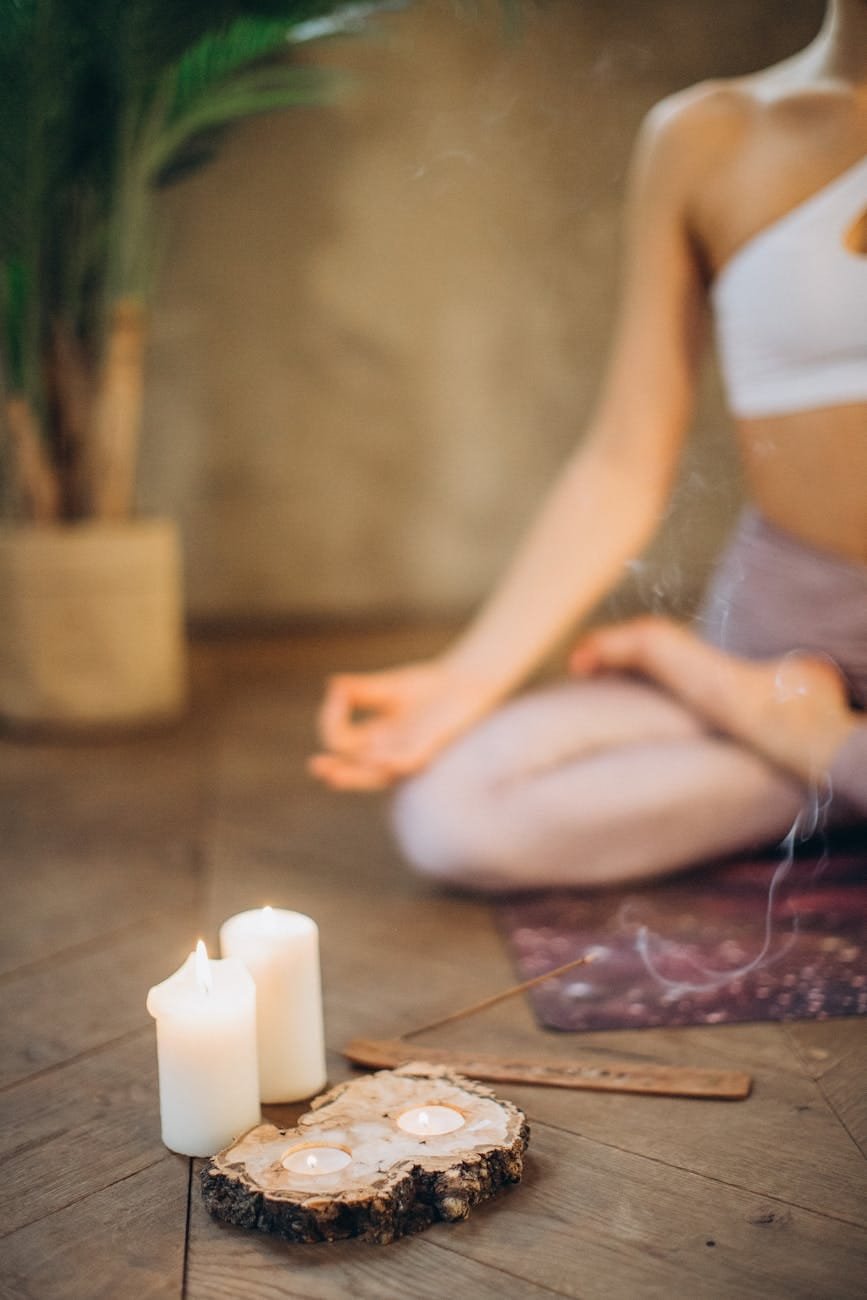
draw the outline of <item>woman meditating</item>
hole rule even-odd
[[[658,104],[643,127],[632,166],[624,292],[610,363],[591,423],[503,579],[471,624],[439,658],[378,673],[338,676],[329,683],[320,718],[323,752],[311,759],[311,771],[337,790],[396,787],[392,820],[401,849],[415,869],[452,884],[488,891],[551,885],[595,886],[650,877],[782,839],[811,800],[831,826],[867,816],[867,570],[867,0],[830,0],[823,30],[805,51],[777,66],[736,80],[703,84]],[[627,562],[647,544],[664,511],[691,414],[707,299],[710,304],[750,502],[731,539],[691,630],[652,617],[590,632],[572,652],[570,679],[508,699],[567,632],[617,583]]]

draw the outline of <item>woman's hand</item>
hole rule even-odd
[[[444,746],[480,718],[495,701],[495,693],[484,683],[464,677],[442,660],[431,660],[380,672],[336,675],[329,680],[317,723],[323,751],[310,758],[308,766],[312,774],[337,790],[379,790],[423,768]]]
[[[859,715],[850,708],[843,679],[831,660],[793,653],[768,661],[746,660],[709,646],[688,630],[664,618],[645,617],[590,632],[573,651],[569,664],[574,674],[584,676],[607,670],[635,671],[655,680],[721,731],[740,739],[775,763],[810,783],[826,774],[835,753],[856,726]]]

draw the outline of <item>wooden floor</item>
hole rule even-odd
[[[343,637],[314,635],[196,645],[194,709],[181,729],[139,740],[85,745],[0,742],[0,858],[3,872],[0,1046],[1,1296],[22,1300],[173,1297],[195,1300],[489,1297],[686,1297],[846,1298],[867,1295],[867,1022],[849,1021],[569,1036],[540,1032],[520,999],[442,1033],[436,1042],[568,1055],[578,1053],[748,1069],[756,1082],[748,1102],[718,1103],[502,1087],[530,1116],[532,1135],[524,1182],[459,1226],[442,1225],[386,1248],[342,1243],[299,1248],[210,1222],[199,1203],[197,1164],[165,1151],[159,1137],[153,1025],[143,1008],[147,988],[174,970],[200,933],[214,949],[218,923],[236,910],[269,902],[310,912],[321,925],[331,1078],[347,1076],[338,1048],[352,1035],[388,1036],[503,987],[514,978],[485,903],[441,895],[407,876],[389,843],[378,805],[362,797],[337,798],[310,783],[302,770],[320,678],[331,668],[387,663],[433,643],[428,633]],[[268,1108],[277,1121],[291,1121],[299,1110]]]

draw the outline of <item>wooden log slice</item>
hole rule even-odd
[[[354,1237],[382,1244],[426,1227],[435,1220],[464,1220],[473,1206],[495,1195],[504,1185],[520,1181],[529,1128],[524,1113],[482,1085],[428,1063],[412,1062],[395,1070],[381,1071],[340,1085],[314,1100],[295,1128],[284,1130],[262,1123],[239,1138],[205,1165],[201,1181],[204,1204],[214,1217],[244,1227],[272,1233],[290,1242],[307,1243]],[[404,1131],[397,1121],[411,1110],[446,1106],[464,1121],[457,1130],[423,1136]],[[322,1148],[350,1156],[343,1169],[298,1171],[296,1165],[322,1159]],[[444,1113],[429,1109],[425,1114],[433,1121]],[[297,1169],[286,1168],[287,1158]]]

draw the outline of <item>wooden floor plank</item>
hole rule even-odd
[[[199,838],[209,784],[205,738],[208,720],[191,716],[181,728],[137,741],[19,746],[0,741],[0,887],[5,905],[0,914],[0,973],[29,966],[127,927],[160,907],[178,912],[193,906],[200,883]]]
[[[818,1086],[805,1075],[751,1066],[754,1081],[752,1095],[744,1102],[721,1102],[512,1087],[499,1089],[526,1109],[531,1117],[579,1135],[760,1194],[867,1225],[867,1185],[864,1162]],[[695,1063],[716,1064],[699,1050],[676,1057],[653,1053],[653,1058],[678,1064],[687,1056]],[[502,1042],[508,1037],[500,1030],[492,1041]],[[581,1051],[580,1042],[573,1049],[577,1056]]]
[[[0,1089],[138,1030],[144,1030],[152,1023],[145,1010],[146,989],[170,975],[193,948],[197,935],[195,910],[187,909],[178,917],[156,914],[142,918],[139,923],[73,953],[61,955],[0,981]]]
[[[429,629],[399,637],[387,631],[374,637],[328,635],[213,643],[194,652],[199,679],[192,716],[175,734],[101,746],[16,746],[0,742],[0,882],[7,905],[0,917],[0,1062],[1,1214],[6,1233],[0,1297],[180,1296],[180,1260],[185,1224],[187,1162],[166,1153],[159,1140],[153,1030],[142,1005],[149,984],[174,970],[196,930],[214,944],[219,924],[232,912],[267,902],[309,912],[321,927],[331,1079],[352,1073],[338,1050],[352,1035],[391,1036],[506,986],[516,978],[486,902],[439,892],[408,874],[389,839],[382,801],[332,795],[310,781],[304,769],[319,683],[327,670],[400,661],[437,643]],[[545,1297],[771,1297],[848,1300],[867,1271],[864,1163],[866,1038],[863,1022],[718,1027],[563,1036],[540,1030],[524,997],[427,1039],[480,1049],[746,1068],[756,1080],[750,1101],[730,1105],[525,1088],[501,1089],[527,1109],[534,1127],[525,1183],[460,1225],[443,1225],[386,1249],[343,1244],[296,1248],[210,1222],[193,1188],[185,1288],[188,1297],[320,1300],[393,1296]],[[291,1123],[303,1107],[267,1108],[277,1123]]]
[[[0,1297],[7,1300],[178,1300],[182,1294],[189,1162],[164,1154],[154,1164],[39,1221],[4,1239]]]
[[[806,1070],[817,1082],[819,1088],[852,1140],[867,1158],[867,1035],[867,1020],[850,1018],[836,1021],[816,1022],[793,1022],[786,1025],[787,1036],[798,1053]]]
[[[146,1027],[140,1035],[8,1089],[0,1097],[0,1158],[4,1174],[0,1194],[0,1236],[6,1236],[20,1228],[54,1214],[157,1163],[167,1154],[160,1141],[155,1051],[152,1033]]]
[[[591,1142],[537,1125],[532,1137],[527,1182],[517,1189],[504,1214],[482,1214],[448,1237],[449,1249],[510,1269],[522,1269],[531,1280],[584,1300],[610,1300],[610,1296],[690,1296],[690,1300],[742,1296],[778,1297],[782,1300],[846,1300],[863,1295],[863,1280],[867,1273],[867,1234],[860,1228],[802,1210],[789,1210],[750,1193],[728,1188],[628,1153],[611,1151]]]
[[[190,840],[119,845],[116,839],[93,838],[60,844],[47,842],[26,853],[6,845],[0,846],[0,888],[4,903],[0,919],[0,976],[39,964],[138,926],[143,918],[161,910],[182,914],[196,908],[200,881],[200,864],[196,845]]]
[[[240,1297],[332,1297],[401,1294],[434,1296],[437,1292],[529,1296],[544,1293],[608,1300],[612,1295],[716,1297],[751,1295],[809,1300],[844,1300],[861,1295],[860,1282],[867,1264],[867,1239],[860,1228],[718,1185],[624,1152],[616,1152],[539,1125],[533,1133],[525,1182],[460,1225],[436,1225],[422,1237],[378,1249],[351,1242],[311,1247],[291,1247],[209,1221],[194,1192],[188,1270],[189,1296]],[[484,1286],[468,1264],[497,1270]],[[441,1247],[453,1260],[431,1260],[430,1246]]]
[[[381,1300],[385,1297],[410,1297],[414,1300],[441,1300],[444,1295],[465,1296],[480,1300],[501,1300],[505,1297],[519,1297],[523,1300],[547,1300],[560,1293],[491,1263],[483,1263],[442,1248],[446,1233],[462,1230],[443,1226],[384,1247],[351,1241],[295,1247],[266,1236],[217,1223],[209,1218],[194,1184],[191,1208],[186,1300],[308,1300]]]
[[[602,1050],[633,1059],[708,1066],[728,1064],[753,1072],[754,1093],[745,1103],[722,1103],[511,1087],[499,1089],[541,1121],[667,1162],[672,1167],[716,1177],[729,1184],[827,1213],[864,1195],[862,1162],[816,1083],[805,1074],[778,1024],[623,1033],[609,1046],[610,1036],[543,1033],[536,1026],[523,997],[426,1038],[433,1045],[571,1057]],[[210,906],[215,915],[270,900],[307,910],[321,925],[328,1042],[335,1053],[353,1036],[391,1036],[507,986],[512,978],[486,904],[430,892],[385,865],[367,861],[363,891],[351,880],[304,878],[303,859],[269,845],[264,851],[248,840],[242,858],[223,824],[211,853]],[[332,1055],[332,1074],[344,1078],[347,1072]],[[817,1167],[816,1148],[829,1157]],[[859,1208],[862,1223],[867,1207],[862,1198]]]

